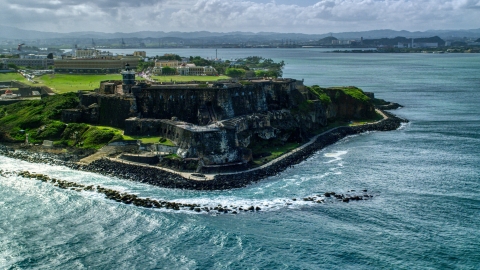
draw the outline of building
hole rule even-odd
[[[19,95],[18,94],[14,94],[12,90],[7,89],[4,94],[2,94],[0,95],[0,99],[4,100],[9,99],[15,99],[19,97]]]
[[[144,51],[135,51],[133,54],[133,56],[142,57],[142,58],[146,58],[146,52]]]
[[[179,61],[175,60],[159,60],[155,61],[155,66],[153,70],[154,73],[158,75],[161,75],[162,73],[162,68],[164,67],[168,67],[172,68],[177,69],[179,65]]]
[[[209,76],[213,76],[217,75],[217,73],[216,69],[210,66],[197,66],[194,64],[183,64],[177,68],[178,72],[178,74],[188,76],[205,76],[205,75]]]
[[[100,55],[100,51],[95,49],[76,49],[75,52],[74,56],[77,58],[90,58],[95,57],[99,55]]]
[[[71,59],[64,59],[55,61],[55,72],[60,73],[92,74],[103,73],[118,73],[122,71],[126,64],[129,64],[131,69],[136,69],[137,66],[140,59],[139,57],[131,56],[125,56],[120,58],[111,58],[107,59],[95,58]]]
[[[181,63],[176,60],[162,60],[160,61],[156,61],[155,64],[154,73],[161,75],[163,67],[168,67],[173,68],[177,70],[177,74],[187,76],[204,76],[202,75],[214,76],[218,74],[215,68],[208,66],[197,66],[192,63]]]
[[[38,67],[46,69],[50,66],[54,66],[54,60],[45,58],[43,59],[34,59],[36,58],[31,59],[27,58],[28,59],[14,58],[7,58],[0,60],[2,61],[4,65],[8,66],[8,64],[13,64],[17,66],[27,67],[38,68]]]
[[[157,60],[155,63],[155,68],[160,69],[158,68],[167,67],[176,68],[180,65],[178,60]]]

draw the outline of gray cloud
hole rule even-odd
[[[49,0],[45,1],[27,0],[16,0],[14,4],[9,0],[0,0],[0,25],[16,26],[27,29],[68,32],[75,31],[100,31],[111,32],[122,31],[126,32],[143,30],[188,31],[206,30],[211,31],[263,31],[321,33],[336,31],[354,31],[387,28],[395,29],[420,30],[446,28],[476,28],[480,23],[480,0],[334,0],[299,0],[294,2],[285,0],[270,1],[266,0],[239,0],[235,1],[213,0],[146,0],[142,1],[120,0]]]

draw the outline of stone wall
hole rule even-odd
[[[61,116],[61,121],[65,123],[76,123],[81,122],[82,118],[82,111],[79,109],[65,109],[67,110],[63,110]]]
[[[124,129],[125,123],[125,119],[137,115],[135,98],[131,96],[108,95],[104,95],[95,93],[81,93],[80,96],[80,105],[85,108],[87,108],[95,104],[99,105],[98,106],[98,120],[97,124],[115,127]]]
[[[177,155],[186,158],[202,158],[205,164],[219,164],[237,162],[243,162],[245,157],[248,158],[248,153],[246,154],[242,147],[239,147],[236,142],[236,134],[234,129],[223,129],[212,127],[201,127],[183,122],[174,121],[163,119],[152,119],[130,118],[125,121],[125,135],[143,135],[160,136],[168,139],[174,142],[178,148]]]
[[[158,164],[160,160],[157,155],[143,155],[129,154],[125,153],[120,156],[120,159],[133,162],[148,164],[152,165],[154,164]]]
[[[15,93],[17,93],[24,97],[32,96],[32,91],[36,91],[40,93],[40,95],[50,95],[55,94],[51,89],[45,86],[31,86],[27,84],[17,81],[10,81],[6,82],[0,82],[0,85],[8,85],[13,88],[18,88],[18,92]]]
[[[260,180],[277,174],[290,167],[303,161],[321,149],[336,142],[341,139],[347,136],[373,130],[385,131],[397,129],[404,120],[387,113],[390,118],[378,123],[368,125],[352,127],[341,127],[331,130],[318,138],[315,142],[294,153],[267,166],[255,170],[226,174],[216,175],[213,181],[197,181],[184,178],[180,175],[155,168],[122,163],[104,159],[98,160],[87,166],[82,167],[81,169],[87,170],[108,175],[114,175],[136,181],[164,187],[203,190],[222,190],[226,189],[239,188]]]
[[[210,87],[200,87],[196,84],[172,85],[161,85],[142,88],[140,92],[136,95],[138,111],[142,117],[146,118],[165,119],[176,117],[180,120],[194,124],[205,125],[211,121],[228,119],[238,116],[263,112],[276,109],[289,108],[295,101],[292,96],[292,93],[302,96],[296,89],[297,81],[293,80],[284,80],[286,81],[274,82],[270,81],[250,82],[244,85],[237,83],[217,83]]]

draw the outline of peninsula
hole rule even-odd
[[[396,130],[404,120],[380,110],[398,108],[399,104],[392,104],[375,98],[373,93],[367,93],[353,86],[326,88],[304,85],[302,80],[279,78],[264,78],[232,79],[213,82],[159,83],[135,80],[135,73],[127,65],[122,74],[124,80],[112,81],[103,81],[95,91],[81,91],[62,95],[46,96],[40,100],[23,102],[0,107],[0,140],[4,142],[21,142],[25,150],[57,153],[57,158],[70,157],[65,165],[77,169],[106,174],[166,187],[200,189],[224,189],[240,187],[278,173],[289,167],[302,161],[320,149],[349,135],[375,130]],[[2,154],[32,161],[32,155],[2,147]]]

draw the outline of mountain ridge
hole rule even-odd
[[[19,29],[21,28],[0,25],[0,39],[34,40],[39,39],[45,40],[52,39],[80,39],[84,38],[103,39],[140,38],[170,38],[197,39],[217,37],[259,38],[278,39],[315,40],[331,36],[341,39],[380,38],[392,38],[400,36],[411,38],[419,38],[433,36],[438,36],[442,38],[461,38],[466,37],[471,38],[480,37],[480,28],[476,29],[450,30],[438,30],[416,31],[381,29],[365,31],[331,33],[317,34],[291,33],[265,32],[244,32],[240,31],[224,32],[220,32],[198,31],[190,32],[172,31],[168,32],[162,31],[140,31],[128,33],[119,32],[109,33],[90,31],[84,31],[64,33]]]

